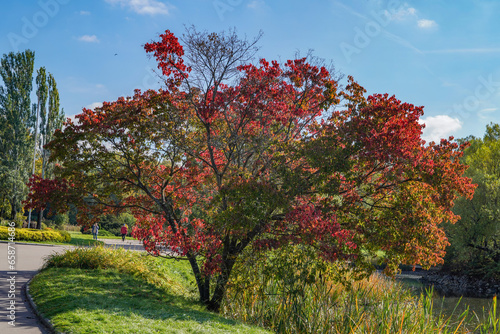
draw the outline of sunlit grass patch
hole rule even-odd
[[[206,311],[202,305],[198,303],[194,284],[189,273],[189,267],[186,262],[153,258],[142,253],[96,247],[70,250],[61,255],[53,255],[49,258],[45,269],[34,278],[30,286],[30,290],[39,309],[55,326],[58,331],[72,333],[266,333],[263,329],[246,325]]]

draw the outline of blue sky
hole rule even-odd
[[[85,107],[131,95],[134,89],[158,88],[160,84],[153,71],[156,65],[143,50],[144,43],[150,42],[167,29],[180,36],[184,31],[184,26],[195,25],[198,30],[220,31],[235,27],[240,35],[255,36],[261,29],[264,35],[260,41],[259,57],[283,60],[293,58],[297,51],[304,54],[313,49],[315,56],[332,62],[340,73],[352,76],[371,93],[388,93],[403,101],[424,107],[425,139],[434,140],[451,135],[460,138],[468,135],[483,136],[486,124],[500,122],[500,11],[500,1],[472,0],[360,0],[346,1],[312,0],[308,1],[282,0],[53,0],[2,1],[0,27],[0,54],[28,49],[36,52],[36,68],[44,65],[57,81],[62,105],[68,117],[77,114]]]

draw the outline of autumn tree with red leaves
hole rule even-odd
[[[466,168],[459,161],[463,148],[447,140],[426,146],[421,137],[423,126],[418,122],[424,110],[386,95],[364,96],[365,90],[350,78],[347,87],[341,91],[338,81],[327,68],[313,64],[305,58],[279,63],[262,59],[256,64],[251,63],[258,38],[252,41],[239,39],[234,32],[210,34],[190,28],[180,41],[169,30],[160,36],[160,41],[145,44],[145,50],[154,56],[165,79],[165,88],[157,91],[136,92],[133,97],[119,99],[94,110],[84,109],[75,123],[69,121],[48,146],[53,158],[61,162],[57,173],[73,185],[69,191],[81,196],[79,207],[89,214],[98,210],[131,210],[139,222],[132,232],[152,255],[185,258],[191,265],[201,300],[210,310],[218,311],[235,262],[247,247],[263,250],[294,244],[311,246],[324,259],[330,261],[347,261],[361,265],[365,259],[361,252],[385,251],[390,270],[401,262],[429,266],[441,262],[447,242],[439,223],[458,219],[451,210],[457,195],[472,196],[474,187],[463,174]]]
[[[50,211],[67,211],[69,208],[70,198],[72,185],[65,180],[57,177],[53,179],[44,178],[34,174],[29,180],[27,184],[30,190],[26,200],[23,203],[26,209],[38,209],[41,211],[47,209],[48,204],[52,202],[55,207]],[[80,196],[77,196],[75,200],[79,200]]]

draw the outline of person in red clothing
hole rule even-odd
[[[125,241],[125,238],[128,232],[128,229],[126,225],[127,224],[123,224],[123,226],[121,228],[122,241]]]

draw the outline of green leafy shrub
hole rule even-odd
[[[11,213],[11,207],[10,203],[7,198],[2,199],[4,200],[0,199],[0,212],[3,213],[2,219],[3,218],[10,217]]]
[[[23,213],[20,212],[16,214],[14,221],[16,225],[16,227],[20,228],[22,227],[24,222],[25,222],[25,218]]]
[[[101,228],[111,233],[116,236],[121,236],[121,228],[124,223],[129,227],[129,235],[130,235],[131,228],[135,223],[135,218],[131,214],[123,213],[117,216],[115,215],[106,215],[101,217],[99,223],[98,223]]]
[[[98,223],[99,229],[99,235],[104,236],[121,236],[121,228],[123,224],[126,224],[128,228],[128,235],[130,236],[131,231],[131,227],[135,225],[136,220],[131,214],[127,213],[123,213],[117,216],[110,214],[102,215],[99,219]],[[79,231],[83,234],[91,234],[91,226],[81,226]],[[111,234],[102,234],[103,231],[109,232]]]
[[[58,214],[54,216],[53,220],[54,224],[58,227],[57,228],[63,227],[62,226],[69,223],[69,218],[67,214]]]
[[[114,234],[104,229],[100,229],[98,234],[101,236],[115,236]]]

